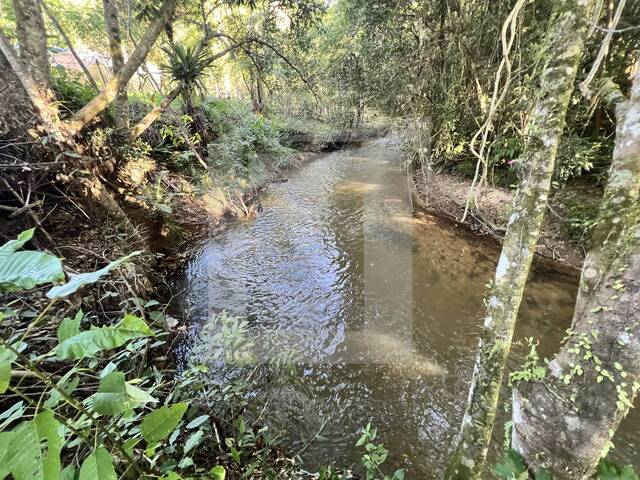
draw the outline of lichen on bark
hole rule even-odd
[[[513,446],[533,468],[544,468],[557,478],[585,479],[590,477],[600,458],[606,454],[613,434],[628,411],[640,386],[640,209],[639,199],[640,183],[640,70],[635,76],[629,102],[608,82],[603,82],[601,94],[615,104],[617,123],[616,138],[612,164],[594,234],[594,245],[585,259],[570,338],[551,362],[548,376],[540,382],[522,384],[514,391],[513,404],[521,414],[513,420]],[[580,365],[580,375],[575,374],[575,365]]]
[[[557,2],[555,18],[548,33],[550,38],[548,61],[543,71],[538,96],[527,131],[527,140],[523,158],[525,171],[520,187],[514,199],[511,221],[505,235],[500,263],[488,295],[496,301],[487,302],[485,318],[491,318],[481,334],[466,412],[459,432],[454,440],[451,458],[445,475],[447,479],[465,479],[480,478],[486,457],[495,419],[503,372],[509,352],[518,311],[545,213],[559,140],[564,127],[566,111],[572,91],[594,0],[563,0]]]

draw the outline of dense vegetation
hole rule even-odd
[[[355,474],[340,464],[306,473],[299,453],[285,451],[249,399],[262,384],[295,375],[295,359],[286,357],[263,365],[249,355],[246,321],[224,314],[212,319],[198,335],[214,351],[193,349],[178,367],[174,349],[190,332],[182,317],[171,309],[165,282],[191,240],[236,217],[251,217],[260,211],[259,193],[272,179],[321,150],[343,147],[355,139],[391,132],[402,140],[414,190],[431,192],[445,176],[465,185],[461,223],[482,219],[482,191],[501,188],[514,199],[506,222],[486,227],[503,241],[503,254],[487,296],[485,322],[466,413],[443,474],[450,478],[481,478],[495,420],[500,386],[522,294],[542,229],[550,229],[584,260],[574,322],[556,358],[540,360],[532,338],[526,364],[510,376],[514,415],[503,461],[490,469],[499,478],[637,478],[631,466],[621,468],[604,459],[616,429],[632,405],[640,384],[638,332],[639,297],[640,81],[640,3],[622,0],[466,0],[339,0],[333,3],[316,0],[102,0],[0,0],[0,215],[2,224],[0,254],[0,478],[30,479],[157,478],[356,478],[402,480],[405,471],[384,472],[388,454],[371,423],[362,429],[357,445],[364,454]],[[226,363],[234,374],[220,383],[210,374]]]

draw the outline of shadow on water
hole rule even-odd
[[[370,142],[358,148],[330,153],[292,173],[288,182],[274,185],[263,202],[264,212],[253,221],[240,223],[202,245],[185,268],[182,280],[187,291],[182,303],[196,326],[223,310],[247,318],[257,337],[268,328],[286,333],[287,347],[294,347],[301,357],[300,379],[271,389],[256,399],[267,407],[263,418],[276,430],[283,433],[294,452],[303,445],[326,423],[322,440],[306,450],[303,458],[312,467],[333,461],[344,464],[358,463],[361,454],[354,447],[358,429],[372,419],[390,453],[390,468],[407,467],[409,478],[434,478],[444,465],[448,446],[463,413],[482,319],[482,302],[486,283],[493,277],[499,249],[432,216],[413,216],[400,152],[379,142]],[[516,334],[517,339],[532,336],[541,340],[540,354],[552,356],[570,322],[578,281],[576,273],[538,268],[532,272],[523,302]],[[639,422],[634,413],[619,436],[617,455],[627,461],[638,460],[631,427]],[[516,346],[508,362],[511,369],[521,364],[525,348]],[[501,427],[496,428],[496,445],[500,445]]]

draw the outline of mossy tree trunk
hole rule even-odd
[[[616,102],[617,132],[612,164],[594,235],[594,248],[588,253],[583,269],[574,318],[568,341],[550,363],[546,377],[542,381],[522,384],[513,391],[513,446],[533,469],[545,468],[556,478],[589,479],[600,458],[606,455],[612,436],[631,406],[640,385],[640,156],[640,69],[635,75],[629,102],[609,83],[602,96]]]
[[[22,62],[39,88],[46,90],[51,89],[51,82],[50,71],[47,47],[47,38],[41,6],[40,0],[13,0],[16,22],[16,32],[18,40],[19,50],[19,58]]]
[[[66,128],[73,133],[79,132],[83,128],[94,118],[104,110],[116,97],[120,91],[124,88],[140,66],[173,13],[177,0],[165,0],[156,19],[152,21],[144,35],[125,64],[106,85],[102,91],[72,117],[66,124]]]
[[[565,116],[579,63],[594,0],[562,0],[557,2],[555,15],[549,33],[549,46],[548,59],[542,74],[538,96],[527,131],[526,147],[523,156],[524,176],[515,198],[494,280],[487,297],[484,326],[479,345],[466,409],[459,432],[455,439],[446,475],[446,479],[463,479],[480,478],[486,457],[493,429],[504,368],[510,348],[517,315],[546,209],[558,144],[565,124]]]
[[[114,0],[103,0],[104,17],[107,34],[109,41],[109,45],[112,64],[112,71],[114,75],[123,68],[125,64],[123,47],[120,32],[118,17],[118,12]],[[119,91],[115,99],[115,122],[116,128],[123,129],[128,129],[129,125],[129,114],[127,88],[126,83]]]

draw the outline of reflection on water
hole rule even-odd
[[[186,305],[196,325],[223,310],[246,318],[257,339],[266,331],[281,331],[288,347],[294,347],[303,358],[301,380],[266,392],[266,420],[285,434],[293,448],[304,444],[326,423],[323,435],[327,440],[305,450],[305,459],[310,465],[357,462],[360,455],[353,447],[358,429],[372,419],[391,454],[390,467],[407,467],[409,478],[432,478],[441,470],[451,438],[463,413],[480,327],[485,284],[491,279],[499,251],[494,247],[429,216],[413,217],[400,152],[375,141],[357,149],[330,153],[292,173],[288,182],[275,185],[263,202],[264,212],[253,221],[240,223],[204,244],[185,269]],[[552,355],[570,322],[577,285],[576,275],[533,271],[524,298],[516,336],[541,338],[541,354]],[[631,434],[623,434],[618,455],[631,461],[636,453]],[[520,363],[522,350],[517,348],[509,362],[512,368]]]

